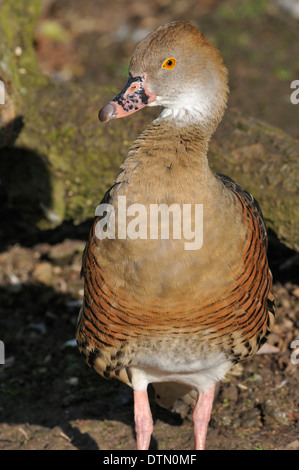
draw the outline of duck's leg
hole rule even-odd
[[[149,402],[147,390],[139,391],[134,389],[134,411],[135,429],[137,441],[137,450],[147,450],[149,447],[151,436],[153,429],[153,422]]]
[[[195,450],[204,450],[207,431],[213,404],[214,397],[215,391],[215,384],[209,388],[207,392],[199,393],[193,412],[194,433],[195,439]]]

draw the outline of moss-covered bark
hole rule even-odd
[[[27,95],[31,93],[31,89],[45,84],[47,80],[39,71],[33,46],[34,34],[34,27],[40,11],[40,0],[15,0],[12,2],[5,0],[0,0],[0,76],[5,82],[6,87],[10,90],[15,102],[20,108],[26,103]]]
[[[239,113],[231,111],[227,113],[211,144],[210,151],[210,159],[213,167],[219,172],[226,173],[254,195],[259,202],[265,217],[267,226],[273,230],[281,241],[291,248],[298,250],[299,246],[299,141],[294,139],[281,130],[256,119],[243,116]]]
[[[131,142],[153,116],[155,111],[148,109],[125,120],[112,121],[107,125],[101,125],[97,119],[98,109],[117,91],[93,86],[85,88],[72,84],[53,84],[43,77],[38,68],[33,46],[33,29],[39,10],[39,0],[15,0],[11,2],[0,0],[0,78],[4,81],[7,93],[5,105],[0,105],[0,142],[1,148],[0,168],[2,184],[7,193],[8,202],[41,227],[58,224],[64,219],[73,219],[79,222],[93,216],[94,211],[106,189],[112,184],[114,178]],[[227,174],[248,190],[259,200],[268,225],[285,244],[299,250],[299,192],[298,188],[299,172],[299,143],[281,131],[254,119],[245,117],[235,112],[229,111],[213,139],[210,148],[210,161],[216,171]]]

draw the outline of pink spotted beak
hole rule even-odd
[[[99,120],[102,122],[106,122],[112,119],[124,117],[129,115],[135,112],[156,100],[156,95],[155,95],[149,91],[146,85],[146,74],[142,76],[132,77],[131,74],[123,90],[109,103],[102,108],[99,112]]]

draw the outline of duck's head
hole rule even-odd
[[[123,117],[133,113],[147,105],[152,106],[161,105],[163,109],[159,119],[174,120],[177,125],[199,124],[213,131],[221,119],[226,105],[228,89],[227,82],[227,72],[219,52],[193,25],[183,22],[172,22],[161,27],[149,35],[138,44],[130,62],[129,79],[123,90],[108,104],[99,111],[99,120],[105,122],[115,118]]]

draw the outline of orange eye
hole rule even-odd
[[[176,64],[176,60],[173,58],[169,58],[165,60],[162,66],[162,68],[168,69],[172,69],[174,68]]]

